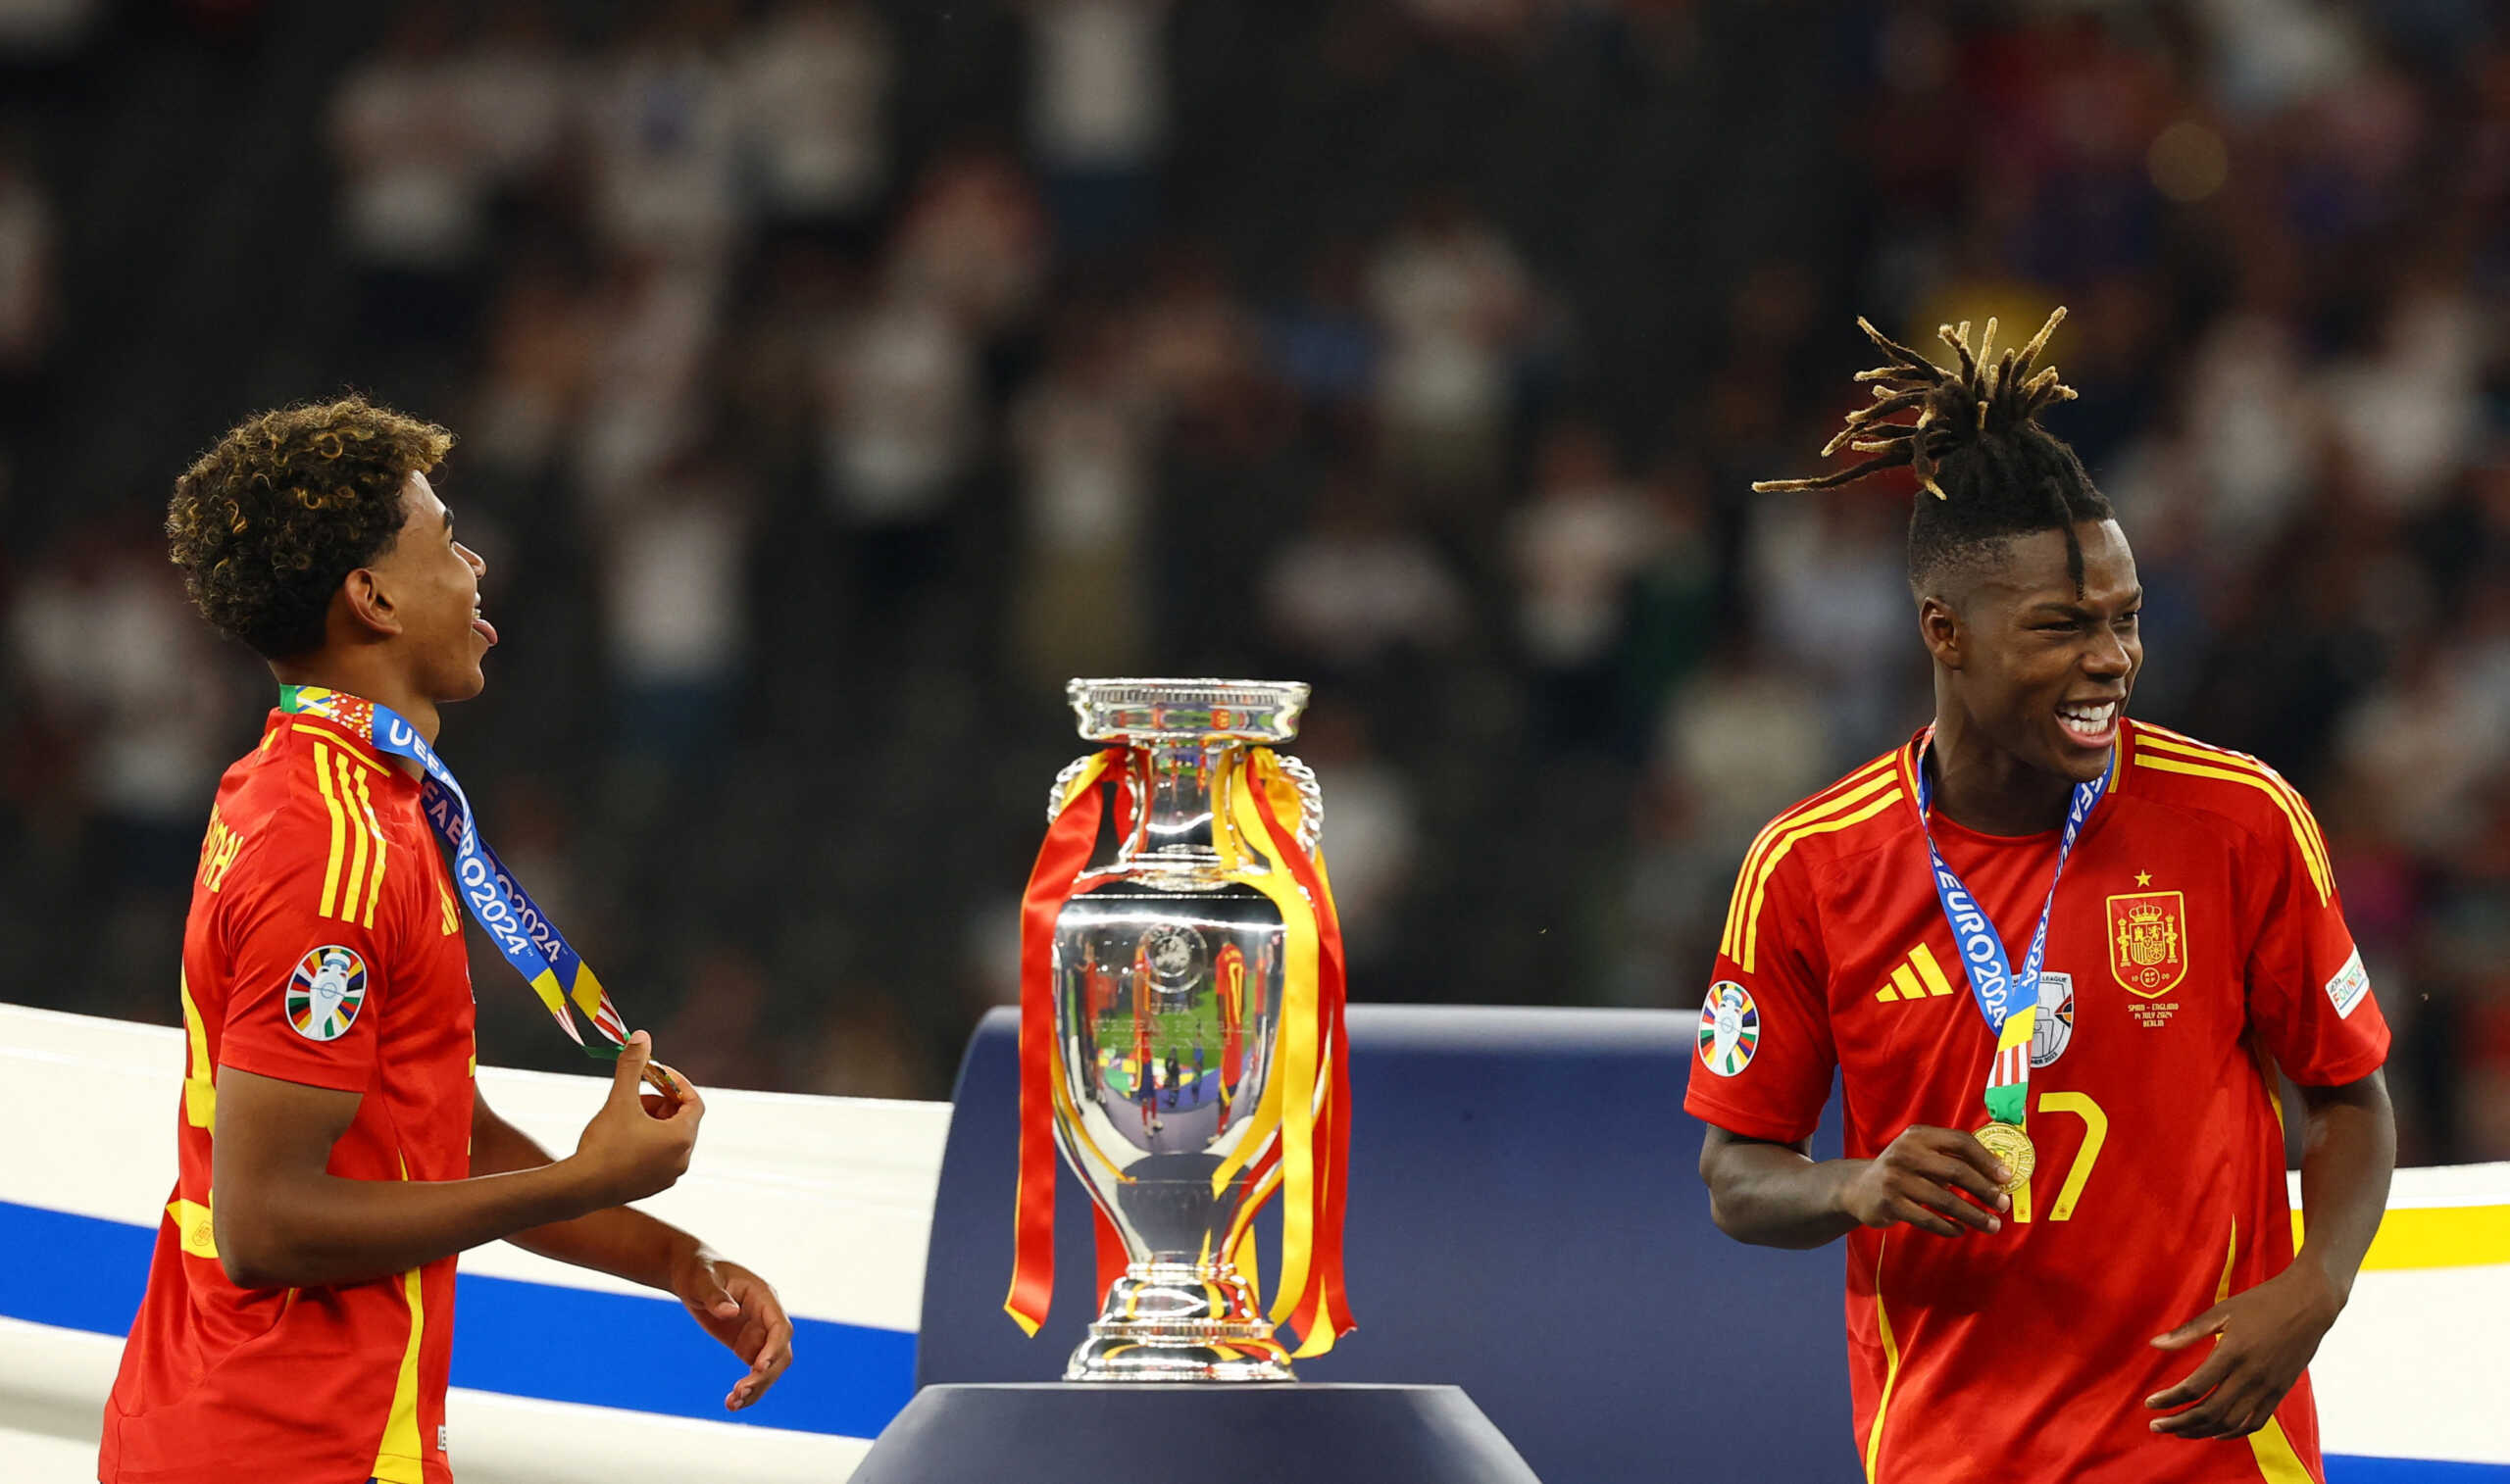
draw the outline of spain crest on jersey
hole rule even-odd
[[[2152,891],[2114,896],[2107,898],[2109,954],[2113,975],[2121,985],[2141,998],[2157,998],[2179,985],[2188,966],[2184,893],[2177,891]]]
[[[285,996],[285,1010],[290,1024],[298,1033],[315,1042],[329,1042],[346,1033],[360,1012],[367,987],[367,967],[357,951],[341,945],[327,945],[308,951],[295,969]]]

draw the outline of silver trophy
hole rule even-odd
[[[1280,914],[1267,897],[1227,870],[1215,830],[1230,831],[1245,748],[1290,740],[1309,694],[1306,684],[1209,680],[1074,680],[1067,689],[1084,738],[1123,745],[1125,806],[1110,817],[1130,820],[1110,865],[1081,873],[1057,919],[1053,961],[1056,1048],[1069,1097],[1055,1100],[1056,1143],[1125,1241],[1129,1262],[1065,1371],[1068,1381],[1292,1380],[1290,1364],[1230,1248],[1259,1187],[1247,1175],[1278,1132],[1258,1129],[1256,1115],[1269,1078],[1276,1074],[1286,937]],[[1321,816],[1313,773],[1283,758],[1300,795],[1299,843],[1312,851]],[[1234,1158],[1238,1171],[1214,1194],[1214,1175]],[[1074,773],[1069,769],[1052,794],[1055,812]]]

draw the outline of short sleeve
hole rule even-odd
[[[1791,1143],[1811,1136],[1830,1093],[1835,1062],[1825,990],[1827,976],[1816,912],[1801,866],[1789,860],[1763,873],[1748,859],[1730,909],[1712,984],[1704,1001],[1684,1107],[1693,1115],[1740,1136]]]
[[[2298,794],[2286,791],[2288,818],[2253,837],[2246,868],[2265,888],[2259,900],[2260,917],[2246,970],[2247,1012],[2253,1031],[2287,1075],[2302,1085],[2334,1086],[2361,1079],[2384,1064],[2390,1038],[2358,950],[2345,923],[2325,839]]]
[[[277,1079],[344,1091],[364,1092],[372,1085],[378,1061],[378,1003],[387,990],[383,925],[390,894],[347,891],[348,866],[380,867],[350,849],[335,863],[319,835],[303,845],[281,833],[240,859],[226,885],[230,977],[218,1058],[220,1064]]]

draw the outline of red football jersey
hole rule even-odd
[[[212,1134],[220,1067],[363,1095],[354,1122],[331,1149],[330,1174],[377,1181],[467,1178],[473,1103],[474,1011],[458,906],[414,778],[324,720],[274,712],[261,745],[223,776],[203,848],[186,925],[180,992],[189,1056],[176,1123],[180,1169],[156,1244],[148,1284],[105,1414],[99,1475],[104,1484],[257,1484],[285,1480],[451,1484],[442,1431],[454,1298],[455,1259],[374,1281],[299,1290],[244,1290],[230,1282],[217,1258],[211,1219]]]
[[[2208,1347],[2163,1352],[2147,1341],[2287,1266],[2295,1250],[2273,1062],[2307,1086],[2349,1083],[2382,1066],[2389,1038],[2342,916],[2325,841],[2299,795],[2258,761],[2133,722],[2122,728],[2107,792],[2076,842],[2052,911],[2027,1123],[2038,1160],[2001,1232],[1947,1239],[1905,1226],[1848,1234],[1846,1312],[1856,1443],[1871,1480],[1921,1484],[1997,1477],[2144,1484],[2323,1479],[2314,1405],[2305,1375],[2265,1429],[2247,1440],[2189,1441],[2152,1433],[2142,1400],[2192,1371]],[[1913,788],[1919,738],[1778,816],[1747,855],[1731,906],[1685,1102],[1695,1116],[1744,1136],[1791,1142],[1811,1135],[1837,1070],[1844,1095],[1844,1155],[1871,1159],[1910,1124],[1977,1128],[1995,1041],[1973,998],[1933,885]],[[2060,834],[1989,838],[1937,816],[1934,838],[2020,963],[2046,896]]]

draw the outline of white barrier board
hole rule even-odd
[[[788,1381],[743,1423],[716,1420],[676,1394],[634,1410],[532,1393],[530,1384],[455,1388],[447,1408],[456,1467],[465,1484],[581,1484],[629,1476],[826,1484],[844,1478],[908,1391],[928,1239],[949,1113],[946,1105],[708,1090],[708,1124],[691,1173],[648,1207],[770,1276],[805,1330]],[[2510,1164],[2399,1171],[2384,1228],[2347,1311],[2314,1363],[2327,1452],[2374,1460],[2424,1459],[2510,1465]],[[179,1030],[0,1006],[0,1082],[20,1108],[38,1111],[32,1136],[0,1142],[0,1222],[116,1268],[102,1274],[133,1305],[173,1174],[183,1046]],[[0,1263],[0,1452],[8,1484],[92,1484],[99,1415],[120,1355],[120,1331],[50,1263]],[[669,1304],[622,1282],[494,1244],[465,1256],[461,1336],[506,1321],[663,1324],[693,1395],[719,1398],[741,1369]],[[480,1093],[505,1116],[562,1155],[604,1095],[607,1078],[479,1068]],[[669,1368],[638,1349],[638,1372]],[[2410,1478],[2383,1460],[2376,1478]]]
[[[796,1370],[741,1422],[707,1418],[743,1368],[659,1294],[496,1243],[464,1255],[456,1373],[461,1380],[465,1339],[516,1310],[518,1324],[541,1323],[541,1300],[563,1315],[605,1328],[615,1313],[672,1338],[678,1348],[660,1359],[640,1343],[620,1362],[646,1373],[678,1361],[697,1405],[670,1413],[456,1386],[447,1404],[451,1453],[464,1484],[564,1484],[628,1477],[695,1477],[818,1484],[841,1480],[911,1390],[912,1338],[919,1316],[926,1246],[949,1113],[948,1105],[707,1090],[708,1117],[693,1168],[675,1188],[642,1205],[770,1277],[799,1325]],[[124,1289],[120,1322],[126,1324],[175,1175],[175,1136],[185,1047],[179,1030],[0,1005],[0,1080],[18,1106],[40,1111],[33,1137],[0,1141],[0,1229],[35,1223],[53,1247],[126,1269],[101,1275]],[[122,1347],[109,1294],[97,1297],[23,1261],[0,1273],[0,1456],[7,1484],[92,1484],[101,1412]],[[479,1068],[480,1095],[510,1121],[563,1155],[606,1094],[608,1078]],[[873,1383],[829,1402],[826,1372],[840,1360],[876,1373]],[[850,1416],[870,1424],[833,1430]]]

